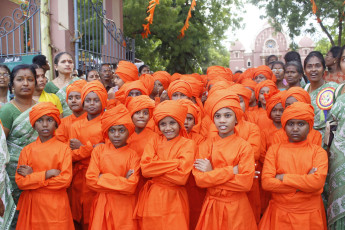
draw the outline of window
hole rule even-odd
[[[275,48],[276,46],[276,42],[273,40],[268,40],[265,45],[267,49],[268,48]]]
[[[251,67],[251,62],[249,60],[247,63],[247,67]]]
[[[237,52],[235,52],[235,58],[239,58],[239,53]]]

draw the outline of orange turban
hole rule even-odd
[[[40,118],[45,115],[52,117],[56,122],[59,125],[61,122],[60,117],[60,113],[56,106],[51,102],[41,102],[32,107],[31,111],[29,113],[29,117],[32,127],[34,127],[36,121]]]
[[[195,121],[195,125],[196,125],[200,122],[198,120],[200,111],[199,110],[197,106],[190,100],[186,99],[181,99],[177,101],[181,102],[180,103],[187,107],[188,111],[187,113],[191,114],[192,115],[193,115]]]
[[[281,118],[282,127],[284,127],[285,128],[287,121],[292,119],[301,120],[307,121],[309,124],[309,130],[310,132],[313,128],[314,122],[314,107],[309,104],[302,102],[296,102],[289,106],[285,109]]]
[[[179,80],[180,79],[182,75],[179,73],[173,73],[175,74],[171,75],[171,79],[170,83],[176,80]]]
[[[271,93],[271,91],[269,94],[265,94],[266,104],[266,109],[268,117],[271,118],[271,112],[274,107],[275,106],[280,103],[282,103],[282,96],[283,92],[277,91]]]
[[[91,92],[93,92],[97,94],[102,104],[102,110],[103,112],[107,104],[107,101],[108,95],[106,90],[102,83],[99,81],[91,81],[93,82],[89,82],[83,86],[81,93],[82,104],[84,101],[87,95]]]
[[[222,80],[220,81],[215,81],[214,83],[212,82],[213,80],[208,83],[212,83],[214,84],[209,84],[210,87],[212,85],[211,89],[208,90],[208,97],[215,92],[219,90],[226,89],[228,89],[231,85],[231,83],[227,81]]]
[[[156,80],[160,81],[163,86],[163,87],[165,90],[168,89],[170,82],[171,76],[168,72],[164,71],[158,71],[153,74],[153,75],[155,82]]]
[[[284,108],[286,107],[285,103],[286,103],[287,98],[291,97],[291,96],[295,98],[297,101],[306,103],[311,104],[311,98],[308,92],[302,88],[300,87],[292,87],[285,91],[282,92],[284,92],[282,96],[282,104]]]
[[[255,81],[254,81],[250,79],[244,79],[241,83],[242,85],[251,89],[252,89],[254,92],[257,84]]]
[[[227,90],[219,90],[215,92],[209,97],[208,98],[205,103],[205,110],[213,121],[214,115],[218,110],[219,110],[223,108],[228,108],[232,110],[236,115],[237,120],[239,123],[242,119],[243,113],[243,111],[240,105],[240,101],[239,96],[235,94],[226,89]]]
[[[144,85],[147,90],[149,96],[151,94],[154,88],[154,83],[155,81],[153,76],[149,74],[142,74],[139,79],[140,80],[142,81]]]
[[[159,126],[159,121],[169,116],[176,120],[178,123],[180,127],[180,135],[184,137],[188,137],[187,131],[186,130],[184,126],[185,119],[188,112],[188,109],[184,106],[178,101],[172,100],[165,100],[156,106],[153,113],[153,118],[157,126]]]
[[[118,99],[123,105],[125,102],[127,97],[131,90],[139,90],[142,94],[143,95],[148,95],[148,92],[142,81],[138,80],[130,82],[128,82],[123,85],[116,93],[115,91],[115,98]]]
[[[116,70],[115,73],[125,82],[138,80],[138,70],[136,66],[132,63],[127,61],[120,61]]]
[[[239,82],[241,73],[237,72],[239,73],[235,73],[233,76],[233,81],[237,83]]]
[[[242,83],[244,80],[249,79],[253,79],[254,77],[255,68],[250,68],[248,69],[240,75],[240,76],[238,80],[239,83]]]
[[[265,76],[266,78],[266,80],[273,80],[271,81],[276,82],[277,80],[271,69],[267,66],[265,65],[261,65],[263,66],[260,66],[256,68],[255,69],[254,76],[253,74],[253,79],[255,79],[255,77],[261,74]]]
[[[172,98],[172,96],[175,92],[179,92],[187,96],[188,97],[192,97],[192,89],[191,85],[187,82],[183,80],[178,80],[171,82],[168,88],[167,92],[170,99]]]
[[[267,80],[263,81],[257,84],[255,90],[255,94],[257,101],[259,96],[260,91],[263,87],[267,87],[271,90],[269,92],[273,93],[278,90],[278,89],[275,83],[271,80]]]
[[[249,105],[249,102],[252,94],[251,90],[240,84],[234,84],[236,85],[232,85],[229,89],[229,91],[234,93],[242,97],[244,101],[246,109],[248,109]]]
[[[78,80],[67,86],[66,91],[66,102],[68,99],[68,97],[71,92],[77,92],[81,93],[81,91],[83,87],[83,86],[87,84],[87,81],[81,79],[79,80]]]
[[[145,109],[149,109],[150,115],[151,118],[153,110],[155,107],[155,101],[150,98],[149,96],[145,95],[140,95],[142,96],[132,97],[128,97],[126,102],[126,106],[129,111],[131,118],[135,112]]]
[[[203,83],[195,78],[187,75],[183,75],[181,78],[181,80],[183,80],[187,82],[191,86],[192,90],[192,96],[196,98],[200,98],[203,92]]]
[[[124,125],[127,129],[129,131],[129,135],[130,135],[134,132],[135,128],[134,124],[132,122],[131,117],[129,112],[123,104],[119,104],[113,108],[106,111],[104,113],[101,118],[101,122],[103,135],[106,138],[108,138],[108,131],[110,127],[118,125]]]
[[[232,71],[228,68],[227,68],[220,66],[210,66],[209,68],[208,66],[207,72],[208,78],[212,79],[213,78],[217,77],[221,77],[229,81],[232,81],[232,77],[233,77]]]

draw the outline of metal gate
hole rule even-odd
[[[77,68],[85,71],[99,67],[101,63],[107,63],[116,64],[120,60],[126,60],[134,62],[135,56],[135,39],[125,38],[121,30],[116,26],[115,22],[106,17],[106,12],[103,8],[103,0],[74,0],[74,21],[76,42],[75,43],[75,59]]]
[[[41,53],[41,44],[40,21],[40,0],[30,0],[28,1],[18,1],[23,3],[13,10],[12,15],[3,17],[0,21],[0,58],[15,61],[22,58],[22,56],[32,55],[36,55]]]

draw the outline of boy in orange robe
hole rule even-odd
[[[73,178],[71,186],[71,193],[70,200],[72,213],[75,223],[76,229],[88,229],[89,218],[92,202],[96,193],[88,188],[86,185],[86,180],[85,175],[89,165],[90,157],[95,145],[104,142],[101,125],[101,115],[105,108],[107,101],[107,92],[102,83],[98,81],[93,81],[87,83],[82,89],[81,96],[83,107],[87,114],[85,118],[76,122],[72,126],[70,136],[70,148],[72,149],[73,173]]]
[[[43,229],[51,230],[62,229],[74,229],[73,225],[73,221],[67,195],[66,188],[70,185],[72,177],[72,167],[71,152],[69,148],[65,143],[58,141],[54,135],[54,131],[60,123],[60,113],[56,106],[50,102],[41,102],[33,107],[29,114],[30,122],[34,129],[38,132],[39,136],[36,141],[24,147],[20,155],[15,179],[19,189],[24,190],[20,196],[17,208],[20,211],[16,229],[20,230]]]
[[[90,163],[86,175],[86,183],[92,190],[97,192],[91,211],[90,218],[89,229],[94,230],[120,229],[137,230],[137,221],[133,218],[133,214],[136,199],[135,192],[139,178],[140,158],[136,152],[127,145],[127,139],[134,131],[134,127],[129,113],[124,105],[119,105],[103,113],[101,122],[103,133],[105,140],[105,144],[98,145],[92,152]]]
[[[292,87],[282,93],[282,104],[284,108],[285,108],[290,105],[297,101],[302,102],[309,104],[311,104],[311,99],[309,94],[307,91],[300,87]],[[322,137],[321,133],[313,128],[309,133],[307,138],[312,142],[310,143],[316,144],[320,146],[322,146]],[[288,142],[288,138],[284,130],[282,129],[281,129],[273,136],[272,140],[272,144],[282,143],[282,142],[286,143]]]
[[[255,91],[256,99],[257,99],[259,103],[259,107],[257,115],[257,124],[261,130],[269,126],[272,122],[267,115],[266,108],[266,103],[265,96],[263,95],[270,93],[274,93],[279,90],[278,89],[275,83],[271,80],[266,80],[257,84]]]
[[[250,79],[246,78],[241,81],[241,84],[251,91],[251,97],[249,101],[249,106],[247,110],[246,111],[247,120],[253,123],[257,123],[257,113],[259,108],[258,107],[255,94],[255,88],[257,84],[256,82]]]
[[[312,129],[314,121],[314,110],[311,105],[301,102],[296,102],[286,108],[281,119],[282,125],[289,139],[289,143],[284,143],[273,145],[267,152],[263,169],[262,178],[262,185],[264,189],[272,193],[272,198],[268,207],[260,223],[259,228],[264,229],[327,229],[327,224],[325,216],[325,212],[321,197],[328,170],[328,157],[326,151],[320,146],[310,143],[307,137],[310,130]]]
[[[184,186],[186,183],[193,166],[194,155],[196,146],[192,140],[188,139],[184,124],[187,113],[187,108],[177,101],[168,100],[158,104],[153,113],[153,117],[155,122],[159,128],[161,134],[152,139],[146,146],[141,161],[141,168],[143,176],[152,179],[147,182],[141,191],[138,200],[135,215],[139,220],[140,227],[144,230],[171,230],[175,229],[186,230],[189,228],[189,215],[188,196]]]
[[[218,131],[218,135],[205,141],[199,148],[199,152],[195,162],[193,172],[197,185],[207,189],[207,193],[196,229],[197,230],[203,230],[210,229],[214,230],[221,229],[257,229],[255,218],[246,194],[251,188],[254,177],[255,166],[253,150],[250,144],[235,134],[236,133],[235,126],[242,121],[243,113],[238,96],[226,90],[221,90],[212,94],[205,103],[205,109],[213,119]]]
[[[83,86],[87,83],[85,80],[78,80],[69,85],[66,90],[66,97],[67,103],[70,109],[72,110],[73,114],[71,114],[71,115],[61,119],[61,123],[55,133],[56,138],[61,141],[65,143],[69,141],[70,128],[71,129],[73,123],[78,120],[84,119],[87,115],[83,109],[82,103],[81,100],[81,90]]]

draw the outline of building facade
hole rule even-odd
[[[277,32],[270,25],[266,25],[258,34],[255,38],[251,48],[251,52],[246,52],[246,51],[242,43],[239,41],[234,42],[230,48],[230,61],[229,65],[231,70],[234,72],[238,70],[242,70],[243,71],[249,68],[256,67],[261,65],[265,65],[266,58],[271,55],[276,55],[280,61],[284,61],[284,56],[289,50],[290,42],[289,37],[285,34],[281,32]],[[309,37],[304,37],[298,42],[299,48],[298,52],[300,53],[303,62],[304,58],[308,55],[309,52],[313,51],[315,47],[314,43]]]

